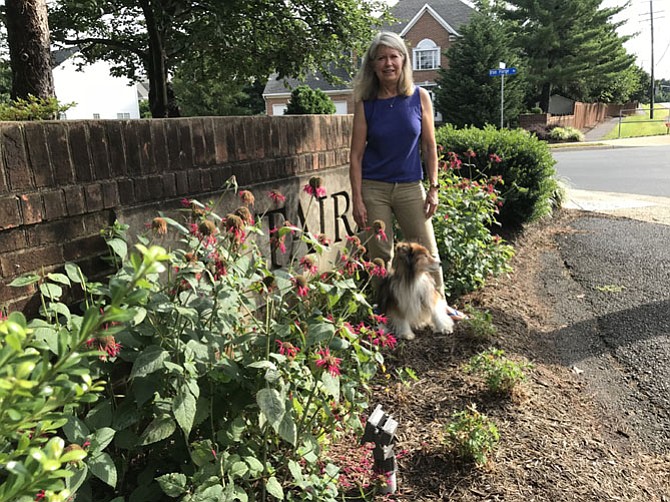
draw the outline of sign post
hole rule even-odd
[[[500,128],[503,129],[504,119],[504,81],[505,75],[513,75],[517,73],[517,69],[512,67],[513,68],[506,68],[506,64],[500,61],[498,69],[493,69],[489,70],[489,77],[501,76],[501,93],[500,116]]]

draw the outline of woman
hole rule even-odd
[[[354,86],[355,107],[350,158],[350,180],[352,189],[353,217],[360,228],[369,231],[373,221],[380,220],[388,230],[386,240],[372,238],[367,240],[370,259],[380,257],[389,265],[393,251],[393,219],[394,215],[405,239],[421,243],[439,260],[437,245],[431,219],[438,206],[438,185],[437,156],[432,102],[427,90],[414,85],[409,54],[403,39],[395,33],[381,32],[375,37],[363,58]],[[440,270],[434,276],[437,288],[444,294],[443,276]],[[423,185],[424,165],[429,184],[427,193]],[[463,315],[452,309],[450,314],[458,320]]]

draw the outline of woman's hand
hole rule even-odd
[[[367,228],[367,210],[365,205],[362,200],[358,200],[354,199],[353,204],[352,210],[352,214],[357,225],[358,225],[359,229],[363,229]]]
[[[438,204],[438,192],[437,188],[430,188],[427,193],[424,205],[424,212],[427,219],[433,216],[436,211]]]

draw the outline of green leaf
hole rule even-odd
[[[284,494],[282,486],[274,476],[272,476],[267,480],[266,484],[266,488],[267,492],[279,500],[284,500]]]
[[[24,287],[35,283],[40,280],[40,276],[36,274],[27,274],[14,279],[8,286],[15,287]]]
[[[141,445],[148,445],[165,439],[171,436],[176,429],[176,423],[172,418],[164,414],[163,416],[157,417],[150,423],[141,435]]]
[[[188,385],[183,385],[178,391],[172,402],[172,410],[177,422],[187,438],[188,437],[193,426],[196,410],[197,396],[194,396]]]
[[[69,279],[66,275],[59,273],[48,273],[46,277],[50,280],[54,282],[68,286],[72,285]]]
[[[113,439],[116,432],[114,429],[108,427],[104,427],[95,431],[93,435],[90,440],[92,445],[90,446],[92,454],[100,452],[106,448]]]
[[[88,474],[88,467],[85,463],[81,463],[82,467],[74,472],[73,476],[69,478],[66,482],[66,486],[70,491],[71,493],[75,493],[79,489],[86,479]]]
[[[278,426],[285,412],[284,403],[279,394],[275,389],[263,388],[256,394],[256,400],[263,414],[274,427]]]
[[[168,352],[158,346],[153,345],[147,347],[137,358],[133,366],[130,377],[131,379],[148,375],[158,370],[163,368],[163,361],[169,358]]]
[[[123,260],[126,257],[128,252],[127,243],[123,240],[119,238],[114,238],[107,241],[107,244],[116,255]]]
[[[238,461],[233,463],[233,465],[229,469],[229,475],[233,478],[237,477],[242,478],[246,475],[249,470],[248,465],[242,461]]]
[[[41,294],[47,298],[57,300],[62,296],[63,291],[61,287],[55,284],[49,283],[42,283],[39,287]]]
[[[322,375],[321,380],[323,384],[326,391],[333,397],[336,402],[340,400],[340,380],[339,376],[334,376],[328,372],[324,372]]]
[[[302,473],[302,469],[297,462],[293,460],[289,460],[288,465],[289,470],[295,482],[299,484],[303,481],[304,477]]]
[[[169,473],[156,478],[156,480],[164,493],[170,497],[176,498],[186,492],[186,485],[187,479],[185,475],[181,473]]]
[[[263,472],[264,468],[263,463],[255,457],[251,456],[245,456],[243,459],[249,467],[250,473],[252,476],[256,476]]]
[[[65,271],[70,281],[78,284],[82,282],[83,274],[81,270],[78,265],[73,263],[69,262],[65,264]]]
[[[290,415],[291,414],[286,413],[283,417],[281,422],[278,427],[277,431],[282,439],[295,446],[297,442],[297,426],[294,420]]]
[[[79,444],[83,443],[86,438],[90,433],[89,429],[84,422],[75,416],[68,416],[68,422],[63,426],[63,430],[67,438],[70,443],[75,443]]]
[[[318,345],[332,339],[335,332],[335,328],[333,324],[329,323],[320,322],[318,323],[310,323],[308,329],[308,345],[311,346]]]
[[[95,476],[113,488],[116,486],[117,480],[117,472],[116,467],[111,457],[106,453],[100,453],[93,457],[87,462],[90,472]]]

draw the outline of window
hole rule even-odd
[[[98,113],[93,113],[93,119],[100,119],[100,114]]]
[[[413,51],[414,70],[430,70],[439,68],[440,64],[440,49],[431,39],[423,39],[416,47]]]
[[[130,113],[128,112],[120,112],[122,113],[117,113],[117,119],[130,119]]]

